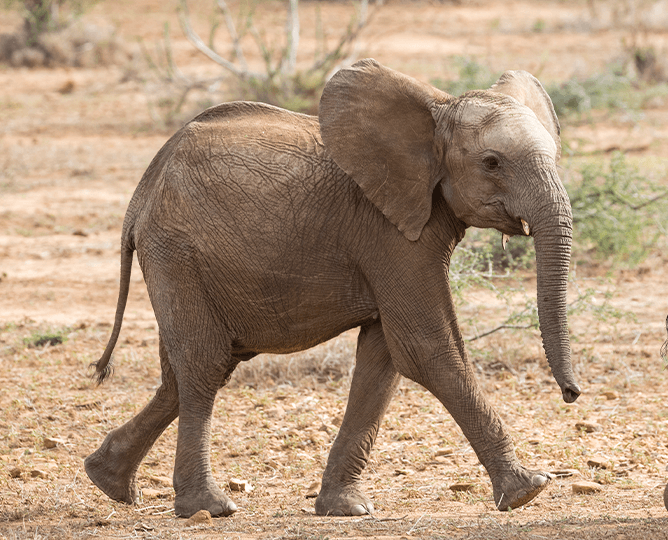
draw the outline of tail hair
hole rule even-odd
[[[113,350],[117,342],[122,324],[123,316],[127,301],[129,289],[134,248],[130,244],[126,244],[122,249],[121,254],[121,266],[120,287],[114,324],[109,341],[102,355],[98,361],[90,365],[95,368],[95,372],[91,377],[97,380],[97,385],[101,384],[113,374],[112,356]]]
[[[99,386],[104,383],[107,379],[113,375],[114,370],[113,359],[111,359],[105,364],[102,358],[96,362],[91,363],[88,368],[95,368],[95,373],[91,374],[91,378],[95,380],[96,386]]]

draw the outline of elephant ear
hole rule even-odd
[[[319,104],[319,121],[323,142],[336,163],[344,171],[359,185],[367,198],[411,241],[417,240],[431,213],[432,192],[438,180],[434,142],[435,121],[431,111],[435,104],[448,100],[450,96],[430,86],[385,67],[371,59],[366,59],[336,73],[325,87]]]
[[[555,141],[557,149],[556,159],[559,160],[561,154],[560,125],[551,100],[541,83],[532,75],[525,71],[506,71],[490,89],[492,91],[502,93],[510,96],[531,109]]]

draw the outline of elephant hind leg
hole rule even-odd
[[[213,341],[212,335],[205,334],[189,341],[187,346],[179,354],[183,367],[177,371],[180,414],[174,474],[175,504],[175,514],[179,517],[189,517],[201,510],[208,510],[212,516],[229,516],[237,510],[235,503],[219,488],[212,474],[210,460],[210,446],[212,413],[217,390],[227,383],[238,361],[230,356],[228,347],[226,355],[225,348],[216,346],[212,347],[204,345]]]
[[[322,487],[315,505],[316,515],[360,515],[373,513],[374,508],[370,500],[359,490],[359,483],[362,472],[366,465],[379,428],[385,412],[400,381],[400,376],[394,367],[385,340],[381,324],[377,323],[360,330],[357,349],[357,358],[345,415],[338,435],[330,452],[326,469],[323,476]]]
[[[136,473],[141,461],[164,430],[179,414],[178,392],[175,376],[172,370],[162,338],[159,347],[162,372],[162,383],[155,395],[139,414],[122,426],[109,433],[98,450],[85,459],[85,471],[93,483],[112,499],[131,504],[137,500],[138,494],[136,483]]]
[[[225,327],[210,309],[205,292],[199,287],[196,280],[189,280],[181,274],[178,281],[162,281],[159,294],[170,301],[155,301],[156,294],[151,294],[161,334],[165,337],[165,343],[178,388],[179,423],[173,479],[175,494],[175,515],[188,518],[200,510],[208,510],[212,516],[226,516],[235,512],[237,507],[218,486],[211,471],[210,448],[212,413],[217,391],[228,382],[239,360],[232,356],[231,340]]]

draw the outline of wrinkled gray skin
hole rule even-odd
[[[137,499],[136,473],[141,460],[164,429],[180,415],[174,475],[176,515],[187,517],[204,508],[214,515],[230,515],[237,507],[217,485],[211,473],[209,451],[212,408],[217,391],[225,385],[237,364],[261,353],[290,353],[316,345],[354,327],[361,327],[347,411],[328,460],[316,506],[318,515],[360,515],[374,510],[358,485],[386,409],[402,375],[420,384],[440,400],[458,423],[490,476],[498,509],[516,508],[534,498],[549,482],[549,473],[524,469],[517,459],[509,433],[482,393],[468,359],[453,306],[448,278],[450,256],[468,226],[492,227],[508,235],[524,235],[523,219],[534,237],[537,257],[539,318],[547,359],[566,402],[574,402],[580,391],[572,373],[566,315],[566,293],[572,231],[570,202],[557,174],[560,129],[551,102],[538,81],[526,72],[507,72],[491,90],[471,92],[457,98],[366,59],[336,74],[324,89],[318,118],[296,114],[260,103],[228,103],[206,110],[172,137],[154,158],[133,196],[123,225],[120,294],[112,337],[96,368],[100,381],[109,373],[109,359],[118,336],[128,293],[132,256],[136,249],[159,327],[162,383],[154,398],[135,418],[111,432],[84,464],[90,479],[112,499],[133,503]]]

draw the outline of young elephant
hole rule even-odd
[[[508,72],[490,89],[454,97],[366,59],[335,74],[323,92],[318,119],[258,103],[236,102],[209,108],[175,134],[154,158],[132,198],[123,224],[120,292],[112,336],[96,368],[100,383],[110,373],[109,359],[118,337],[128,294],[132,257],[136,249],[159,327],[162,383],[152,401],[133,419],[111,432],[84,464],[91,480],[111,498],[131,503],[138,497],[135,477],[140,462],[162,431],[180,415],[174,475],[175,514],[188,517],[203,508],[215,515],[231,515],[237,507],[216,484],[210,469],[209,445],[212,408],[217,391],[226,384],[237,364],[261,353],[288,353],[309,348],[352,328],[361,326],[348,406],[325,471],[315,511],[321,515],[358,515],[373,512],[373,505],[358,486],[385,411],[402,375],[429,389],[454,417],[492,479],[494,501],[500,510],[518,507],[535,497],[549,483],[549,473],[524,469],[516,457],[510,434],[481,391],[465,350],[450,292],[448,270],[451,254],[469,226],[494,227],[506,237],[525,234],[534,236],[537,258],[539,317],[547,359],[566,402],[573,402],[581,392],[573,376],[566,316],[566,293],[572,231],[571,205],[557,173],[560,128],[551,101],[538,81],[526,72]]]

